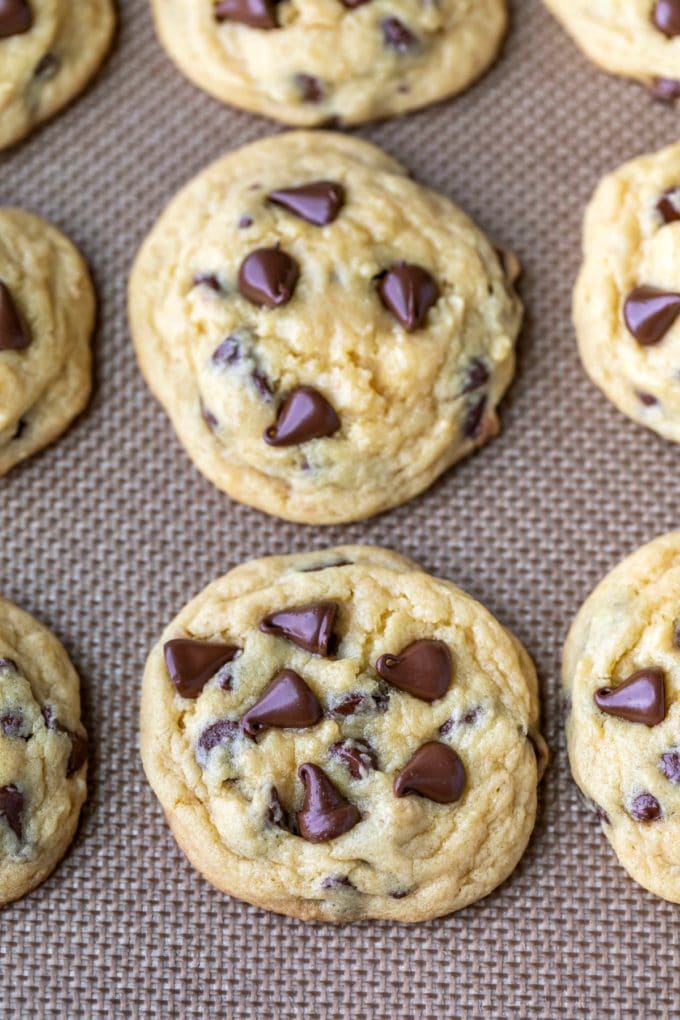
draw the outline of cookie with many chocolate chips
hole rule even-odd
[[[386,117],[423,106],[464,90],[487,69],[494,59],[506,29],[506,0],[445,0],[428,4],[404,0],[191,0],[151,0],[159,37],[172,59],[193,82],[223,101],[291,124],[310,127],[337,119],[346,124]]]
[[[59,863],[74,836],[81,808],[86,796],[87,742],[80,718],[79,680],[61,644],[51,633],[28,614],[0,598],[0,907],[22,896],[45,880]]]
[[[88,402],[91,386],[91,361],[90,342],[95,316],[95,298],[87,267],[72,243],[54,227],[35,215],[19,209],[0,208],[0,476],[59,436]]]
[[[620,410],[637,422],[678,443],[680,437],[680,144],[675,144],[660,151],[634,159],[602,178],[585,216],[583,263],[574,293],[573,313],[581,359],[590,377]]]
[[[227,156],[200,174],[171,203],[140,250],[130,281],[130,320],[140,367],[199,469],[234,498],[281,517],[301,522],[328,523],[359,519],[407,501],[427,487],[444,470],[485,443],[499,431],[496,407],[512,379],[522,308],[512,285],[517,265],[493,246],[465,214],[447,199],[414,182],[393,159],[367,143],[335,133],[294,132],[262,140]]]
[[[522,854],[535,822],[537,786],[548,755],[540,731],[536,671],[524,649],[480,604],[448,582],[427,575],[409,560],[381,548],[349,546],[320,552],[262,559],[243,564],[207,587],[171,622],[147,660],[142,693],[141,746],[145,772],[163,807],[175,837],[193,865],[221,890],[264,908],[301,918],[340,922],[371,918],[418,921],[455,911],[488,894],[511,873]]]
[[[115,23],[114,8],[110,0],[14,0],[0,0],[0,150],[25,136],[36,126],[54,115],[78,95],[98,69],[109,47]]]
[[[573,776],[597,814],[621,864],[639,884],[669,901],[680,903],[680,637],[680,531],[653,540],[623,561],[600,582],[581,608],[568,635],[563,657],[563,681],[569,710],[566,723],[569,754]]]
[[[559,20],[589,58],[607,72],[637,80],[648,88],[653,97],[665,102],[675,101],[680,95],[680,0],[597,0],[544,0],[545,4]]]

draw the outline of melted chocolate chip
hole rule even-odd
[[[249,737],[254,738],[267,728],[306,728],[319,722],[323,715],[321,705],[313,692],[297,673],[289,669],[285,669],[276,674],[255,704],[246,712],[241,721],[241,728]]]
[[[661,31],[664,35],[670,38],[680,35],[680,0],[656,0],[652,16],[652,21],[655,27]]]
[[[217,346],[211,357],[212,364],[221,367],[238,363],[242,357],[242,351],[238,336],[235,334],[231,334]]]
[[[345,195],[344,188],[338,183],[331,181],[317,181],[312,183],[294,188],[282,189],[273,192],[268,195],[268,201],[282,207],[302,219],[314,225],[321,226],[327,225],[335,220],[345,201]]]
[[[295,84],[304,102],[315,103],[322,101],[324,94],[323,85],[318,79],[304,72],[301,72],[295,75]]]
[[[193,279],[193,287],[203,286],[215,292],[222,292],[222,287],[218,278],[214,273],[197,273]]]
[[[322,842],[336,838],[353,828],[361,820],[358,809],[343,797],[320,767],[310,763],[305,763],[297,770],[304,787],[303,807],[297,814],[300,835],[309,842]]]
[[[480,358],[473,358],[467,367],[462,391],[463,395],[472,392],[480,388],[486,384],[491,376],[488,368],[484,361]]]
[[[369,694],[361,692],[354,692],[347,695],[333,706],[330,712],[331,716],[343,718],[355,715],[363,715],[377,713],[383,713],[387,710],[389,703],[389,692],[380,692],[373,694]]]
[[[630,814],[633,819],[640,822],[649,822],[659,820],[662,816],[662,810],[658,800],[651,793],[642,793],[635,797],[630,807]]]
[[[395,17],[391,16],[383,19],[380,24],[383,36],[385,46],[400,53],[405,53],[415,48],[418,44],[418,39],[406,26],[402,21]]]
[[[29,31],[33,24],[33,18],[30,6],[25,0],[0,0],[0,39],[23,34]]]
[[[448,690],[452,679],[452,659],[448,647],[443,641],[423,639],[410,644],[397,655],[387,653],[381,656],[376,663],[376,670],[381,677],[393,686],[422,700],[430,702],[442,697]]]
[[[239,733],[239,725],[237,721],[229,719],[221,719],[204,729],[197,740],[195,756],[198,763],[203,767],[207,764],[210,753],[213,749],[233,739]]]
[[[377,290],[383,304],[395,317],[407,332],[413,332],[424,325],[429,310],[439,298],[439,288],[431,274],[423,267],[401,261],[396,263],[377,277]]]
[[[289,394],[279,410],[276,423],[265,430],[263,439],[271,446],[283,446],[298,445],[314,439],[329,437],[337,432],[341,426],[337,413],[329,402],[316,390],[309,386],[299,386]]]
[[[164,644],[164,657],[170,677],[176,689],[181,696],[188,699],[194,699],[199,696],[207,682],[228,662],[232,661],[241,649],[223,644],[191,639],[173,639]]]
[[[676,750],[672,750],[664,753],[661,757],[660,762],[660,768],[662,772],[669,781],[676,785],[680,785],[680,751]]]
[[[656,208],[665,224],[668,224],[680,220],[680,186],[676,186],[663,193],[657,202]]]
[[[284,609],[268,615],[260,623],[260,630],[266,633],[286,638],[298,646],[310,652],[324,656],[332,653],[334,641],[333,628],[339,604],[332,601],[321,601],[306,606]]]
[[[0,281],[0,351],[7,350],[18,350],[28,348],[30,341],[30,337],[22,322],[12,295],[8,287]]]
[[[662,670],[654,668],[638,670],[616,688],[605,687],[598,690],[594,696],[595,704],[605,713],[631,722],[643,724],[650,728],[657,725],[664,720],[666,714],[665,693],[665,677]]]
[[[666,291],[652,286],[644,285],[634,289],[627,297],[624,306],[624,320],[629,331],[642,346],[654,345],[660,342],[673,325],[680,314],[680,294]]]
[[[293,296],[299,277],[299,268],[297,262],[289,255],[278,247],[259,248],[247,256],[242,263],[238,275],[238,284],[240,292],[247,300],[254,304],[271,308],[278,308],[289,302]]]
[[[462,761],[455,751],[447,745],[436,741],[432,741],[422,745],[409,760],[394,781],[393,791],[398,798],[412,793],[442,804],[454,803],[462,796],[466,782],[466,774]]]
[[[676,79],[657,77],[650,82],[647,87],[652,97],[660,102],[669,103],[675,102],[680,96],[680,82]]]
[[[71,741],[71,750],[67,761],[66,772],[67,778],[71,777],[83,767],[87,761],[88,757],[88,743],[87,738],[77,733],[67,731]]]
[[[221,0],[215,7],[214,15],[216,20],[221,23],[227,21],[236,22],[254,28],[269,30],[278,28],[278,22],[276,10],[276,0]]]
[[[323,879],[321,886],[322,889],[354,889],[356,888],[351,881],[346,875],[330,875]]]
[[[11,784],[0,788],[0,818],[3,818],[20,841],[22,837],[23,827],[24,796],[15,785]]]
[[[479,437],[485,414],[487,400],[485,396],[481,396],[470,405],[464,416],[462,428],[463,434],[466,438],[475,439]]]
[[[354,779],[362,779],[367,777],[370,772],[378,768],[377,757],[375,752],[368,742],[361,740],[344,740],[333,743],[329,748],[330,756],[336,758],[344,764]]]
[[[30,734],[23,715],[19,709],[13,711],[9,711],[0,716],[0,730],[6,737],[27,739]]]

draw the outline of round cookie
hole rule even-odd
[[[617,566],[593,591],[574,620],[564,649],[563,680],[569,708],[566,732],[573,776],[597,814],[621,864],[639,884],[669,901],[680,903],[680,619],[680,532],[674,532],[643,546]]]
[[[680,313],[680,144],[624,164],[601,181],[586,212],[584,235],[584,259],[574,294],[573,313],[580,353],[588,375],[613,403],[629,417],[675,442],[680,442],[680,323],[675,321]]]
[[[635,79],[647,86],[656,98],[666,101],[672,101],[680,97],[680,0],[559,0],[544,0],[545,4],[561,22],[588,57],[607,72]]]
[[[75,834],[81,807],[86,797],[87,742],[80,718],[79,680],[61,644],[51,633],[28,614],[0,598],[0,907],[22,896],[45,880],[59,863]]]
[[[515,263],[494,249],[478,228],[451,201],[411,181],[402,167],[374,146],[336,133],[294,132],[259,141],[225,157],[200,174],[170,203],[141,249],[130,280],[130,318],[139,364],[152,390],[165,407],[187,451],[202,472],[235,499],[292,521],[327,523],[359,519],[404,502],[426,488],[446,468],[484,443],[499,430],[495,409],[514,373],[514,343],[521,322],[521,306],[512,286]]]
[[[17,464],[58,437],[87,403],[91,388],[91,362],[90,341],[95,319],[95,297],[86,265],[72,243],[54,227],[35,215],[19,209],[0,208],[0,477]]]
[[[0,0],[0,149],[13,144],[60,110],[79,94],[100,66],[111,42],[115,21],[114,8],[110,0],[14,0]]]
[[[180,612],[149,656],[144,676],[141,717],[141,750],[147,776],[161,802],[174,835],[194,866],[221,890],[267,909],[306,919],[343,922],[372,917],[412,922],[450,913],[486,895],[510,874],[524,851],[535,820],[537,784],[548,756],[538,729],[539,709],[536,676],[531,660],[516,640],[478,603],[450,583],[428,576],[409,560],[380,548],[347,546],[314,553],[265,558],[242,565],[210,585]]]
[[[497,53],[507,25],[506,0],[444,0],[434,5],[414,0],[195,0],[152,0],[158,34],[169,55],[192,81],[222,101],[294,125],[309,126],[338,121],[347,124],[394,115],[435,102],[466,88],[489,67]]]

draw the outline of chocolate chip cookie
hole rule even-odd
[[[73,838],[86,794],[87,741],[80,717],[79,680],[61,644],[49,631],[29,615],[7,601],[0,599],[0,907],[20,897],[44,881],[58,864]]]
[[[114,11],[111,0],[15,0],[0,0],[0,149],[18,141],[36,126],[52,116],[78,95],[99,67],[108,49],[114,30]]]
[[[548,755],[538,728],[539,706],[534,666],[520,644],[478,603],[450,583],[424,574],[412,561],[380,548],[347,546],[314,553],[265,558],[242,565],[209,586],[178,614],[149,656],[144,676],[141,719],[141,747],[145,769],[177,840],[193,864],[219,889],[265,908],[300,918],[342,922],[371,917],[415,922],[457,910],[489,893],[510,874],[523,852],[535,821],[537,785]]]
[[[676,321],[680,313],[680,145],[676,144],[661,151],[629,161],[602,180],[586,212],[584,236],[584,260],[574,294],[574,318],[581,357],[588,374],[618,408],[634,420],[673,441],[680,443],[680,323]]]
[[[69,240],[54,227],[39,217],[20,209],[0,208],[0,476],[59,436],[87,403],[91,387],[91,361],[90,342],[95,316],[95,299],[87,268],[81,256]]]
[[[495,409],[514,373],[514,347],[522,311],[512,285],[516,263],[493,247],[476,226],[451,202],[409,179],[402,167],[373,145],[335,133],[293,132],[260,141],[230,154],[199,175],[171,203],[140,250],[130,281],[130,321],[140,367],[199,469],[234,498],[289,520],[324,523],[354,520],[400,504],[422,491],[446,468],[484,443],[499,430]]]
[[[655,97],[663,101],[673,101],[680,98],[680,0],[599,0],[598,4],[590,0],[544,0],[545,4],[561,22],[589,58],[609,73],[632,78],[646,85]]]
[[[572,774],[598,818],[623,867],[641,885],[669,901],[680,903],[680,654],[680,531],[659,538],[637,550],[602,580],[583,605],[572,626],[564,649],[563,676],[568,709],[567,734]]]
[[[152,0],[158,34],[169,55],[193,82],[223,101],[294,125],[311,126],[337,119],[348,124],[401,113],[458,93],[479,77],[494,60],[507,25],[506,0],[445,0],[433,5],[410,0],[197,0]]]

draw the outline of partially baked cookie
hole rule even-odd
[[[19,209],[0,208],[0,477],[21,461],[57,438],[86,405],[91,389],[91,359],[90,342],[95,316],[95,297],[86,265],[72,243],[52,225],[35,215]]]
[[[130,318],[138,360],[149,385],[166,409],[191,458],[213,482],[236,499],[292,521],[327,523],[359,519],[406,501],[427,487],[441,472],[497,434],[496,406],[511,380],[522,308],[512,286],[516,268],[454,204],[408,178],[402,167],[373,145],[335,133],[293,132],[257,142],[230,154],[200,174],[171,202],[140,250],[130,281]]]
[[[59,863],[74,836],[81,808],[86,796],[87,741],[80,717],[79,681],[63,647],[55,637],[32,617],[4,599],[0,599],[0,907],[22,896],[45,880]]]
[[[647,86],[655,97],[663,101],[674,101],[680,97],[680,0],[597,0],[544,0],[547,6],[562,23],[588,57],[607,72],[635,79]]]
[[[336,120],[348,124],[401,113],[458,93],[480,76],[494,60],[507,26],[506,0],[443,0],[436,4],[424,4],[416,0],[196,0],[152,0],[158,34],[169,55],[192,81],[224,102],[263,114],[293,125],[310,126]]]
[[[567,736],[573,776],[595,812],[624,869],[641,885],[669,901],[680,903],[680,611],[680,532],[674,532],[643,546],[616,567],[595,589],[581,608],[571,628],[564,650],[563,679],[568,709]]]
[[[537,685],[533,664],[519,643],[478,603],[450,583],[425,574],[412,562],[384,549],[348,546],[315,553],[266,558],[242,565],[209,586],[180,612],[151,653],[144,674],[141,719],[141,744],[144,767],[177,840],[195,867],[220,889],[265,908],[301,918],[343,922],[370,917],[415,922],[457,910],[489,893],[510,874],[523,852],[535,821],[537,785],[548,755],[540,733]]]
[[[634,420],[673,441],[680,442],[680,323],[676,321],[680,313],[680,143],[627,163],[602,179],[586,212],[584,235],[584,258],[574,295],[573,312],[580,354],[587,373],[617,407]]]
[[[99,67],[108,49],[113,33],[115,18],[112,0],[0,0],[0,149],[18,141],[36,126],[55,114],[79,94]]]

